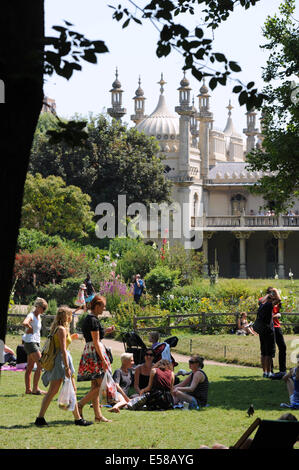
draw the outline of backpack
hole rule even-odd
[[[49,334],[49,335],[45,343],[41,352],[40,364],[44,370],[48,371],[52,370],[54,366],[55,360],[58,350],[56,350],[54,338],[54,334],[56,333],[57,329],[58,328],[56,328],[53,333]]]

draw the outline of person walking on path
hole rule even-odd
[[[47,302],[41,298],[37,298],[34,304],[34,310],[28,314],[23,322],[23,326],[27,329],[22,338],[24,345],[24,349],[27,355],[27,365],[25,373],[25,393],[27,394],[40,395],[46,393],[46,392],[40,390],[38,386],[42,370],[40,363],[41,352],[40,351],[40,332],[42,324],[40,316],[47,310],[48,306]],[[33,386],[31,390],[31,376],[34,365],[36,363],[36,368],[33,379]]]
[[[133,285],[134,291],[133,289],[134,301],[137,303],[141,302],[140,301],[140,299],[144,291],[145,285],[144,287],[144,282],[141,278],[140,274],[136,274],[135,279],[135,281]]]
[[[77,339],[77,334],[70,336],[69,327],[72,320],[72,310],[67,306],[59,306],[55,319],[51,326],[50,332],[55,334],[53,336],[57,353],[53,369],[49,371],[45,371],[42,376],[43,385],[47,386],[50,384],[48,392],[43,399],[40,411],[35,423],[36,426],[47,426],[48,424],[45,420],[44,416],[51,402],[57,393],[64,379],[71,379],[75,393],[76,391],[76,387],[74,379],[74,368],[71,355],[68,350],[68,348],[72,341],[72,338]],[[92,424],[92,422],[86,421],[80,416],[77,403],[77,401],[73,412],[75,420],[75,424],[81,426],[87,426]]]
[[[83,283],[82,283],[79,288],[78,295],[77,293],[77,298],[75,302],[76,306],[81,309],[83,308],[84,312],[86,312],[86,291],[87,289],[85,284]]]
[[[88,303],[91,302],[94,297],[96,293],[93,285],[91,279],[90,274],[88,273],[84,282],[84,283],[86,287],[86,292],[87,296],[85,300],[87,304]]]
[[[79,365],[78,372],[77,381],[91,381],[91,387],[89,392],[79,401],[78,405],[81,416],[83,408],[86,403],[92,402],[96,423],[103,422],[110,422],[102,414],[99,402],[99,392],[104,375],[106,371],[112,372],[111,365],[105,347],[101,341],[105,334],[114,330],[114,326],[107,328],[106,330],[102,327],[98,317],[102,314],[106,307],[106,298],[97,294],[91,301],[91,312],[85,318],[82,325],[82,332],[86,343],[84,349]]]

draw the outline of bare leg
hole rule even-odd
[[[40,350],[32,355],[37,366],[37,368],[35,372],[34,371],[33,384],[33,388],[32,393],[35,393],[42,392],[38,387],[38,385],[40,378],[42,370],[42,368],[40,362],[39,362],[41,355]]]
[[[189,403],[193,403],[196,399],[192,396],[188,394],[181,391],[177,391],[175,395],[174,396],[174,404],[176,404],[180,401],[185,401]]]
[[[97,421],[108,421],[107,419],[103,417],[100,406],[99,405],[99,393],[102,380],[103,379],[96,379],[91,382],[91,388],[89,392],[79,401],[78,406],[79,413],[82,417],[82,410],[85,404],[91,402],[93,406],[95,417]]]
[[[42,403],[39,415],[37,416],[40,418],[44,417],[45,414],[51,402],[55,396],[58,392],[61,384],[62,383],[62,379],[57,379],[59,380],[54,380],[50,382],[49,389],[47,393],[44,397]]]
[[[29,354],[27,358],[27,366],[25,372],[25,391],[26,393],[30,393],[32,392],[31,387],[31,375],[35,360],[34,360],[33,356],[34,356],[33,354]]]
[[[286,384],[288,391],[290,397],[294,392],[294,383],[292,379],[290,378],[288,378],[286,382]]]
[[[122,407],[126,406],[127,402],[123,396],[122,399],[118,402],[111,408],[107,411],[112,412],[119,413],[121,408],[124,408]]]

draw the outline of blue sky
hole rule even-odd
[[[112,19],[113,10],[106,5],[122,3],[112,0],[107,2],[102,0],[45,0],[46,18],[46,34],[53,35],[57,34],[51,29],[52,25],[62,25],[64,19],[72,22],[76,31],[83,33],[90,39],[104,40],[109,49],[109,53],[98,55],[98,64],[94,65],[83,61],[83,70],[75,73],[69,81],[57,76],[47,77],[44,89],[46,95],[56,100],[58,114],[65,117],[70,117],[75,113],[86,115],[90,112],[97,114],[110,107],[110,95],[109,91],[114,80],[115,68],[118,67],[120,80],[124,91],[122,100],[128,112],[122,121],[132,123],[129,116],[134,113],[133,97],[138,86],[138,78],[140,74],[146,99],[146,114],[150,114],[156,106],[159,95],[159,80],[162,71],[167,84],[165,86],[165,95],[168,106],[172,112],[178,104],[178,89],[182,74],[183,58],[176,52],[163,59],[158,59],[155,54],[158,33],[150,23],[142,26],[134,24],[125,29],[121,29],[121,24]],[[267,53],[258,47],[265,42],[261,29],[267,16],[277,12],[281,0],[263,0],[254,7],[246,11],[240,8],[215,32],[215,44],[214,51],[223,53],[229,58],[238,62],[242,68],[242,72],[233,76],[247,83],[253,79],[260,89],[263,85],[261,77],[261,67],[266,63]],[[214,114],[214,127],[224,129],[227,117],[227,106],[230,98],[234,107],[232,116],[236,129],[240,132],[246,126],[245,107],[239,107],[236,95],[231,92],[236,83],[232,80],[226,87],[218,86],[211,94],[211,109]],[[201,84],[193,78],[191,74],[187,74],[195,100],[195,104],[198,108],[197,98]],[[189,26],[195,26],[200,17],[196,16],[190,18]]]

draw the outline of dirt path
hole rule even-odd
[[[117,355],[121,355],[125,351],[123,343],[121,342],[106,338],[103,338],[103,343],[110,347],[113,353]],[[222,366],[242,368],[247,367],[245,366],[238,365],[234,364],[231,364],[213,361],[211,360],[205,360],[205,364]],[[181,362],[188,363],[189,357],[191,357],[173,352],[172,353],[172,354],[175,360],[179,363]]]

